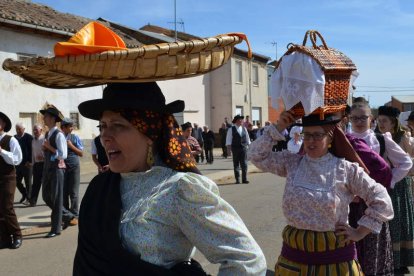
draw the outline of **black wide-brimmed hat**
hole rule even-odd
[[[324,119],[322,120],[320,119],[320,115],[318,114],[310,114],[312,115],[305,116],[302,118],[302,122],[300,123],[294,124],[296,125],[305,127],[308,126],[320,126],[324,125],[335,124],[342,120],[333,114],[325,114]]]
[[[234,123],[238,120],[240,119],[244,119],[244,116],[238,115],[237,115],[233,118],[232,123]]]
[[[55,117],[56,118],[56,122],[59,122],[63,120],[64,118],[63,114],[53,105],[52,104],[48,104],[44,109],[38,111],[43,115],[46,113],[47,113]]]
[[[412,111],[409,115],[407,119],[405,120],[408,121],[414,121],[414,111]]]
[[[96,99],[83,102],[78,107],[80,114],[89,119],[99,120],[102,114],[106,110],[128,109],[133,110],[145,110],[171,114],[181,112],[183,111],[185,106],[184,101],[177,100],[166,105],[164,96],[156,82],[148,82],[144,83],[114,83],[108,84],[104,90],[102,99]]]
[[[399,109],[391,106],[380,106],[378,110],[378,115],[383,115],[391,117],[398,118],[398,117],[400,114],[401,113]]]
[[[1,112],[0,113],[0,119],[2,119],[5,123],[4,131],[6,132],[10,131],[11,127],[12,126],[11,121],[7,115]]]

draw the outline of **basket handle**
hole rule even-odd
[[[327,51],[329,49],[324,39],[320,33],[318,31],[314,30],[308,30],[305,35],[302,46],[305,46],[308,38],[308,36],[312,44],[313,48],[317,49],[318,48],[319,48],[316,43],[317,38],[319,37],[323,45],[323,49],[324,47]]]

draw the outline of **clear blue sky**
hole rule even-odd
[[[391,100],[391,95],[414,95],[414,1],[408,0],[299,0],[295,1],[259,0],[176,0],[177,21],[185,23],[177,25],[177,30],[203,37],[207,37],[228,32],[242,32],[247,34],[254,52],[273,58],[277,55],[279,57],[285,52],[287,43],[301,43],[307,29],[316,29],[323,35],[328,45],[341,51],[351,58],[357,66],[360,74],[355,83],[357,87],[356,96],[364,96],[370,100],[372,106],[379,106]],[[46,4],[59,11],[79,15],[93,19],[100,17],[134,28],[139,28],[148,23],[168,28],[174,29],[174,0],[129,1],[101,0],[32,0],[36,2]]]

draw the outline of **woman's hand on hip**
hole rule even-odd
[[[370,229],[363,226],[358,226],[358,228],[354,228],[349,225],[345,223],[338,223],[335,228],[335,233],[337,236],[344,235],[345,237],[344,243],[351,242],[351,241],[356,242],[364,238],[367,234],[371,233]]]

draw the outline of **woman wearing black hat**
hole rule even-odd
[[[19,144],[16,138],[6,134],[11,128],[11,122],[7,115],[1,112],[0,113],[0,218],[4,218],[4,227],[6,233],[1,233],[1,238],[0,248],[8,247],[12,249],[18,249],[22,244],[22,233],[13,207],[14,195],[16,188],[16,173],[15,166],[19,164],[22,160],[22,152]]]
[[[338,125],[339,121],[325,113],[325,120],[320,120],[319,115],[311,115],[303,118],[303,147],[304,155],[292,153],[288,151],[276,152],[271,151],[274,144],[283,139],[282,131],[295,122],[293,113],[283,111],[277,125],[273,125],[267,128],[261,136],[251,144],[248,155],[251,162],[263,171],[270,172],[286,177],[286,182],[282,206],[288,224],[283,231],[283,245],[281,254],[276,265],[276,275],[363,275],[356,258],[356,251],[354,242],[361,239],[370,232],[380,233],[382,222],[392,219],[393,215],[391,200],[384,187],[370,178],[364,171],[365,166],[350,144],[342,130]],[[358,222],[359,228],[353,228],[348,225],[348,207],[356,194],[364,199],[368,206],[366,213]]]
[[[412,180],[411,176],[407,176],[395,184],[389,192],[392,200],[395,214],[394,219],[389,222],[390,228],[391,238],[393,245],[394,265],[395,273],[409,273],[408,266],[414,266],[414,215],[412,189]],[[406,153],[412,157],[414,156],[414,145],[410,142],[409,133],[402,129],[401,125],[398,119],[400,112],[398,109],[390,106],[382,106],[378,108],[377,131],[386,135],[391,135],[394,142],[398,144]]]
[[[137,84],[110,84],[104,89],[103,98],[84,102],[79,105],[80,114],[88,118],[98,120],[101,133],[101,140],[108,156],[110,170],[95,177],[90,184],[83,198],[80,210],[78,246],[74,264],[73,275],[204,275],[192,259],[195,245],[211,262],[221,264],[219,274],[224,275],[265,275],[266,265],[263,254],[244,224],[232,207],[220,197],[216,184],[207,178],[200,175],[187,143],[172,113],[183,112],[184,102],[176,101],[166,105],[164,97],[156,82]]]

